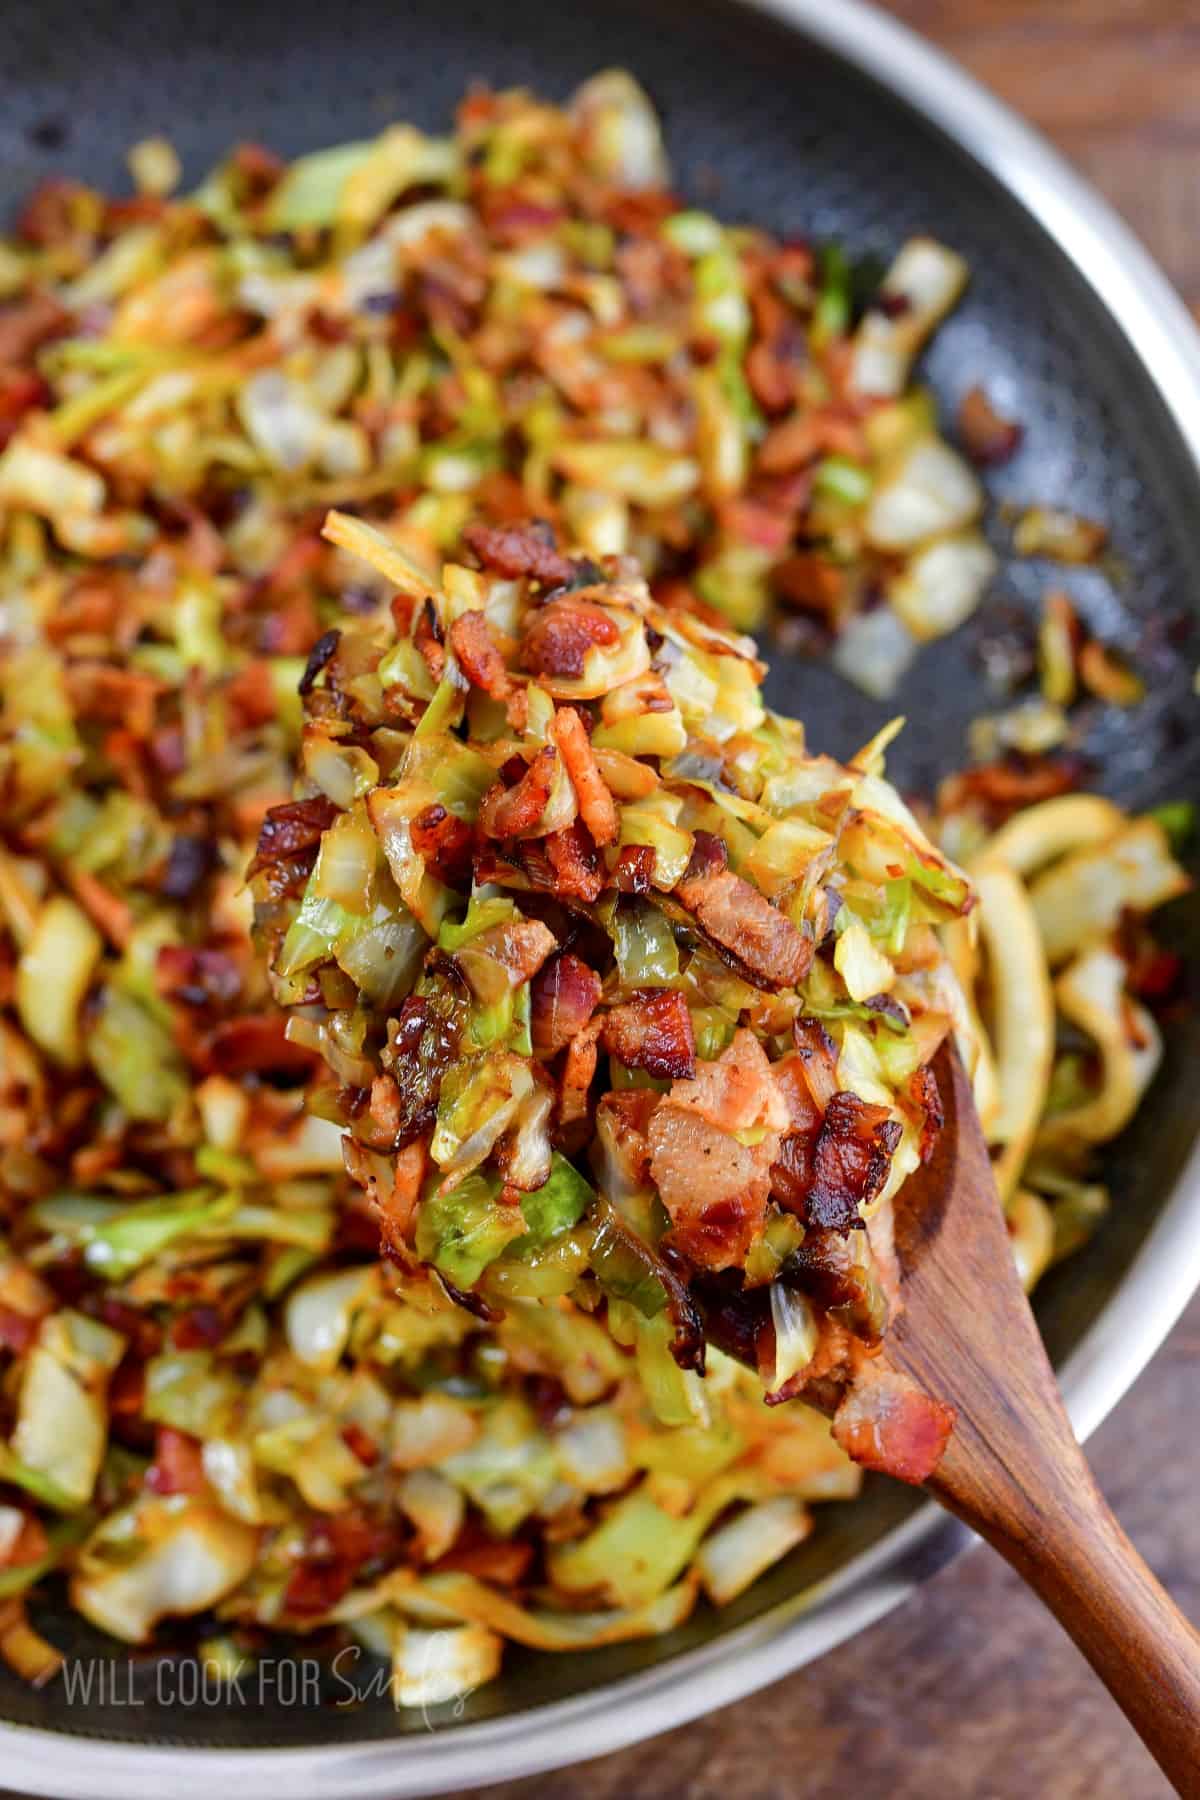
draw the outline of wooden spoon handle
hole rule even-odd
[[[1069,1633],[1180,1794],[1200,1796],[1200,1637],[1168,1596],[1122,1530],[1080,1459],[1080,1488],[1070,1509],[1040,1510],[1029,1536],[991,1540],[1037,1593]]]
[[[1030,1309],[1011,1268],[1011,1255],[987,1153],[964,1074],[956,1056],[943,1064],[939,1079],[948,1117],[942,1145],[925,1173],[928,1184],[909,1214],[897,1213],[907,1304],[885,1342],[883,1358],[933,1394],[952,1398],[959,1415],[943,1458],[926,1486],[941,1502],[994,1546],[1045,1602],[1080,1648],[1180,1793],[1200,1799],[1200,1638],[1160,1586],[1111,1514],[1074,1436]]]
[[[1004,1507],[982,1512],[975,1493],[965,1506],[954,1502],[954,1466],[932,1483],[943,1501],[990,1541],[1052,1612],[1075,1642],[1180,1795],[1200,1796],[1200,1638],[1119,1527],[1075,1444],[1073,1457],[1060,1456],[1047,1487],[1039,1487],[1036,1499],[1009,1486]]]

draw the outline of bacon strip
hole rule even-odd
[[[691,1017],[684,994],[671,989],[644,989],[634,994],[628,1003],[614,1007],[605,1016],[601,1040],[605,1050],[629,1068],[637,1068],[661,1079],[690,1079],[696,1074],[695,1043]]]
[[[554,890],[560,897],[577,899],[589,905],[597,899],[604,886],[604,876],[593,844],[582,821],[576,820],[570,827],[545,838],[545,850],[554,871]]]
[[[558,550],[552,528],[543,521],[531,521],[523,524],[495,525],[476,523],[468,525],[463,533],[464,541],[484,565],[507,579],[533,577],[549,588],[570,583],[575,573],[574,564]]]
[[[317,795],[310,798],[272,807],[267,811],[259,836],[254,857],[246,873],[247,881],[268,865],[296,856],[300,852],[318,847],[322,835],[336,817],[338,809],[325,795]]]
[[[611,646],[619,641],[619,632],[615,621],[602,608],[586,601],[564,598],[547,604],[531,614],[524,622],[520,664],[532,673],[571,678],[583,676],[586,653],[596,646]]]
[[[843,1234],[861,1225],[860,1207],[869,1204],[879,1193],[887,1180],[892,1155],[901,1137],[901,1127],[883,1107],[868,1104],[852,1093],[839,1092],[831,1098],[814,1149],[813,1179],[804,1215],[807,1222]]]
[[[917,1486],[927,1480],[938,1467],[956,1421],[955,1408],[920,1391],[907,1376],[887,1370],[875,1370],[866,1362],[840,1404],[834,1418],[833,1436],[854,1462]]]
[[[480,830],[487,836],[500,839],[541,835],[538,830],[553,787],[557,764],[557,753],[553,746],[547,745],[540,749],[514,787],[506,788],[501,781],[493,785],[484,796],[480,806],[478,822]]]
[[[590,1020],[600,999],[601,983],[597,973],[573,954],[563,953],[546,962],[533,979],[531,990],[531,1036],[535,1055],[549,1060],[574,1039]]]
[[[619,821],[614,800],[598,768],[582,718],[574,707],[559,707],[555,714],[554,737],[574,785],[581,815],[596,845],[602,847],[615,842],[619,831]]]
[[[463,672],[474,686],[500,701],[506,700],[513,689],[503,657],[492,635],[487,621],[482,612],[473,610],[460,615],[450,626],[449,639]]]
[[[712,874],[687,874],[674,890],[676,898],[695,918],[707,936],[737,961],[758,985],[776,992],[798,986],[809,970],[814,952],[813,941],[745,879],[726,869]]]

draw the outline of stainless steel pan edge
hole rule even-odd
[[[135,1791],[169,1794],[172,1800],[209,1800],[218,1784],[241,1783],[254,1795],[278,1788],[294,1800],[396,1800],[524,1776],[613,1751],[741,1698],[813,1659],[882,1617],[972,1540],[964,1529],[929,1506],[829,1580],[748,1627],[660,1667],[551,1706],[418,1739],[290,1750],[202,1751],[122,1745],[0,1725],[0,1770],[6,1785],[59,1800],[124,1800]],[[923,112],[1001,181],[1056,240],[1099,295],[1128,338],[1200,471],[1200,337],[1179,297],[1124,223],[1037,134],[952,63],[906,28],[860,0],[743,0],[810,35]],[[1075,1429],[1085,1438],[1113,1408],[1151,1358],[1200,1282],[1200,1146],[1123,1283],[1060,1374]]]

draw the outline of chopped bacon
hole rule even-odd
[[[814,614],[832,628],[836,628],[844,604],[849,596],[845,569],[818,553],[802,551],[784,559],[773,572],[773,584],[783,599],[803,611]]]
[[[533,1554],[533,1546],[525,1541],[482,1541],[465,1542],[459,1547],[453,1548],[434,1563],[433,1572],[450,1571],[461,1572],[500,1586],[516,1587],[527,1573]]]
[[[596,845],[602,847],[615,842],[619,831],[618,815],[613,798],[598,768],[582,718],[574,707],[557,708],[554,724],[554,737],[575,789],[581,815]]]
[[[606,1156],[612,1159],[622,1180],[631,1188],[646,1188],[652,1183],[648,1134],[651,1117],[659,1103],[659,1097],[653,1089],[626,1089],[608,1093],[601,1098],[596,1113],[596,1130]]]
[[[209,838],[191,833],[179,833],[174,836],[159,889],[164,898],[184,903],[194,897],[209,874],[219,864],[219,853],[216,846]]]
[[[867,1103],[852,1093],[838,1092],[830,1100],[813,1153],[813,1182],[803,1216],[806,1222],[844,1234],[862,1224],[859,1208],[875,1199],[887,1180],[892,1155],[901,1137],[901,1127],[884,1108]]]
[[[22,1354],[38,1335],[40,1319],[5,1305],[0,1305],[0,1346],[18,1355]]]
[[[0,448],[4,447],[16,432],[23,417],[35,408],[48,406],[52,398],[50,387],[36,371],[0,366]],[[57,622],[49,619],[44,627],[48,635],[56,635],[51,628]],[[58,635],[63,635],[60,625]]]
[[[837,1310],[841,1322],[862,1342],[873,1348],[882,1340],[889,1314],[888,1300],[876,1270],[874,1255],[857,1257],[848,1240],[837,1233],[817,1227],[807,1227],[802,1244],[788,1258],[789,1277],[826,1312]]]
[[[778,1154],[781,1132],[788,1123],[787,1109],[760,1042],[744,1028],[715,1062],[697,1064],[695,1079],[677,1080],[651,1117],[648,1130],[653,1178],[672,1221],[671,1242],[695,1263],[712,1271],[741,1265],[762,1225],[770,1186],[770,1169]],[[758,1141],[748,1147],[737,1134],[754,1133]]]
[[[589,904],[596,900],[603,888],[605,878],[593,843],[582,821],[576,820],[571,826],[545,838],[545,850],[554,871],[554,890],[560,897],[577,899]]]
[[[820,1021],[807,1015],[800,1015],[793,1021],[793,1038],[803,1071],[805,1083],[813,1101],[822,1113],[837,1090],[837,1047]]]
[[[485,793],[479,809],[478,826],[486,836],[501,839],[542,835],[540,829],[545,809],[553,788],[557,770],[558,756],[554,746],[546,745],[539,750],[515,786],[507,787],[500,780]]]
[[[443,805],[434,802],[411,821],[410,834],[414,851],[421,856],[443,882],[459,891],[470,887],[476,838],[473,827],[449,812]]]
[[[259,836],[254,857],[247,871],[247,880],[271,864],[295,858],[300,852],[316,849],[325,830],[332,824],[338,810],[325,795],[317,795],[303,800],[291,802],[268,809]]]
[[[512,685],[502,654],[493,637],[487,621],[481,611],[473,610],[463,614],[452,623],[449,632],[450,644],[466,677],[473,685],[497,700],[506,700],[511,692]]]
[[[624,893],[641,896],[649,893],[656,864],[656,856],[652,847],[640,845],[629,845],[622,848],[618,854],[614,871],[617,887]]]
[[[797,412],[768,431],[758,451],[757,466],[767,474],[787,472],[822,455],[840,455],[856,461],[865,461],[867,452],[861,426],[849,415],[831,409],[820,412]]]
[[[559,587],[571,582],[575,574],[574,564],[558,550],[553,529],[542,520],[522,524],[494,525],[475,523],[467,526],[463,534],[464,541],[485,567],[508,579],[532,577],[547,587]]]
[[[413,643],[425,662],[432,680],[436,683],[441,681],[445,671],[445,653],[443,645],[441,626],[431,600],[426,600],[417,612],[413,628]]]
[[[169,1427],[160,1427],[156,1432],[154,1461],[147,1470],[144,1479],[146,1488],[157,1495],[189,1494],[194,1495],[203,1492],[206,1486],[200,1443],[195,1437]]]
[[[995,410],[985,390],[976,384],[965,395],[960,405],[958,419],[959,435],[970,458],[978,466],[995,466],[1008,461],[1020,446],[1024,436],[1024,428],[1019,422],[1006,419]]]
[[[569,1042],[560,1081],[557,1114],[558,1130],[568,1142],[574,1131],[587,1122],[589,1092],[595,1076],[598,1060],[598,1039],[602,1021],[594,1017]]]
[[[718,836],[700,828],[693,835],[692,853],[684,878],[689,881],[721,872],[727,867],[728,858],[726,847]]]
[[[179,1313],[171,1323],[169,1334],[172,1346],[179,1350],[200,1349],[212,1349],[228,1335],[232,1321],[218,1306],[202,1304]]]
[[[202,1062],[208,1071],[229,1076],[253,1073],[306,1075],[315,1072],[321,1060],[314,1052],[285,1038],[287,1017],[281,1012],[246,1014],[222,1021],[205,1039]]]
[[[718,873],[694,875],[689,871],[674,891],[676,898],[694,916],[708,938],[739,965],[757,985],[775,992],[797,986],[808,972],[814,952],[813,941],[745,879],[726,869]]]
[[[614,1007],[605,1016],[601,1039],[604,1049],[629,1068],[639,1068],[660,1079],[690,1079],[695,1075],[696,1065],[694,1033],[686,998],[680,991],[668,989],[643,989],[634,994],[628,1003]]]
[[[521,656],[521,666],[535,674],[574,678],[583,676],[587,652],[598,646],[611,647],[620,640],[615,620],[601,607],[583,599],[563,598],[552,601],[530,614],[524,623]]]
[[[548,1061],[574,1039],[590,1020],[599,1001],[601,990],[600,978],[592,968],[570,953],[561,953],[547,961],[533,979],[531,991],[531,1034],[534,1053]]]
[[[163,998],[192,1006],[222,1008],[232,1003],[241,991],[242,975],[237,959],[229,952],[221,949],[170,944],[160,947],[155,960],[155,984],[158,994]]]
[[[156,702],[163,689],[158,679],[146,672],[89,661],[66,665],[66,679],[72,702],[79,716],[128,729],[139,739],[148,739],[154,730]]]
[[[60,336],[70,327],[70,315],[58,300],[45,292],[37,292],[0,307],[0,364],[8,367],[25,362],[43,344],[53,337]]]
[[[876,1369],[866,1362],[838,1407],[833,1424],[833,1436],[854,1462],[917,1486],[936,1472],[957,1419],[954,1407],[924,1394],[904,1374]]]
[[[927,1064],[915,1071],[908,1084],[908,1094],[915,1105],[921,1109],[923,1117],[919,1146],[920,1161],[924,1164],[930,1160],[944,1123],[944,1110],[936,1077],[931,1066]]]
[[[1022,808],[1075,790],[1083,779],[1084,767],[1079,758],[1065,756],[1027,755],[1012,751],[1004,760],[963,770],[948,778],[941,784],[938,796],[939,812],[950,813],[971,802],[980,802],[988,825],[995,829]]]

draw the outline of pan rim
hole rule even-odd
[[[239,1750],[124,1744],[0,1722],[5,1780],[25,1792],[68,1800],[124,1800],[132,1785],[159,1784],[177,1800],[209,1800],[215,1780],[286,1781],[292,1800],[394,1800],[527,1776],[615,1751],[747,1696],[828,1651],[885,1615],[975,1538],[930,1503],[833,1577],[742,1628],[652,1669],[564,1701],[436,1734],[322,1747]],[[1189,454],[1200,489],[1200,332],[1167,278],[1114,209],[1031,127],[917,32],[862,0],[740,0],[740,4],[778,19],[890,90],[964,148],[1062,248],[1126,338]],[[1144,1369],[1200,1283],[1200,1143],[1195,1145],[1158,1220],[1118,1289],[1059,1373],[1074,1428],[1086,1440]]]

